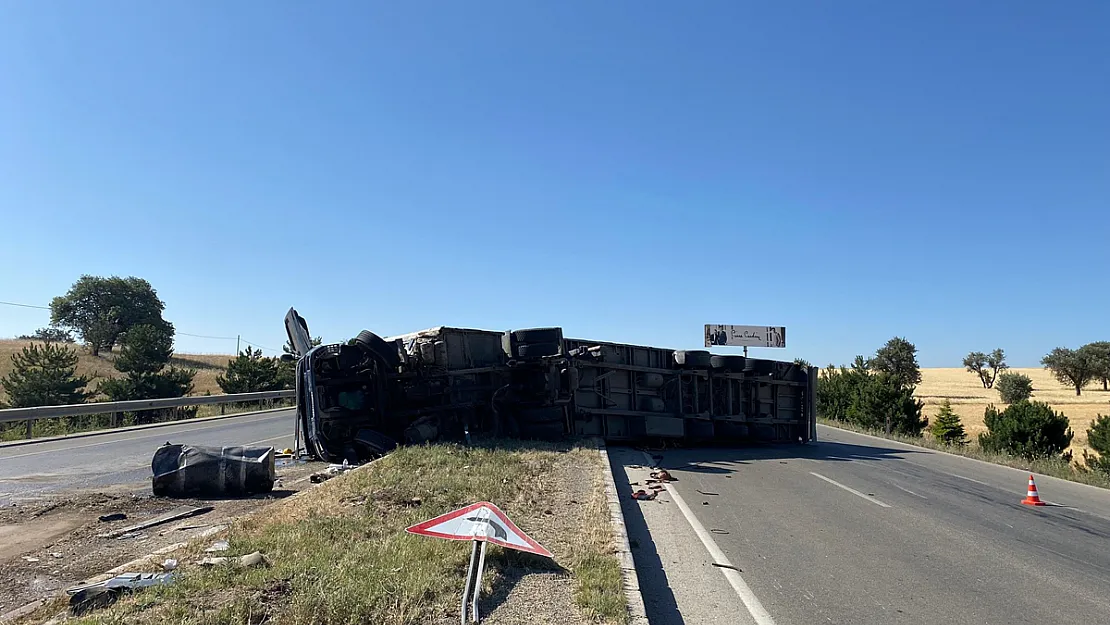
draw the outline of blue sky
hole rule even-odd
[[[272,349],[284,342],[283,314],[293,304],[325,340],[344,340],[365,327],[385,336],[442,324],[492,329],[562,324],[568,335],[680,348],[701,346],[704,323],[787,325],[788,349],[752,353],[843,364],[898,334],[916,343],[924,366],[956,366],[967,351],[1004,347],[1014,366],[1034,366],[1051,347],[1110,339],[1110,79],[1110,3],[1101,0],[956,2],[426,2],[70,2],[0,3],[0,300],[43,305],[82,275],[136,275],[150,280],[166,303],[166,316],[184,334],[243,337]],[[47,311],[0,306],[0,337],[29,332],[47,322]],[[178,335],[181,351],[231,352],[234,343]]]

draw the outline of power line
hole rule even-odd
[[[31,308],[35,309],[50,310],[50,308],[48,307],[32,305],[17,303],[12,302],[0,301],[0,304],[18,307]]]
[[[237,337],[230,337],[212,336],[192,334],[183,332],[174,332],[179,335],[192,337],[197,338],[211,339],[218,340],[237,340]]]
[[[203,335],[181,332],[175,330],[176,335],[215,340],[234,340],[239,341],[260,349],[264,349],[273,352],[281,351],[275,349],[259,345],[245,340],[240,337],[230,337]],[[6,305],[11,306],[45,310],[52,310],[48,307],[11,302],[4,301],[0,301],[0,305]]]
[[[279,351],[272,348],[267,347],[256,344],[242,339],[242,342],[251,346],[270,351],[275,352]]]

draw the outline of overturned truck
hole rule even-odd
[[[312,346],[306,321],[292,308],[284,320],[296,360],[297,451],[323,461],[360,463],[386,453],[398,445],[440,440],[464,440],[477,433],[546,440],[571,435],[594,435],[611,442],[678,440],[690,445],[718,442],[808,442],[816,439],[815,393],[817,369],[784,362],[733,355],[714,355],[702,350],[677,350],[563,337],[562,328],[534,328],[504,332],[440,327],[386,339],[365,330],[346,343]]]

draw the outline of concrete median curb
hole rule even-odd
[[[156,423],[82,432],[72,434],[4,442],[0,444],[0,449],[38,443],[53,442],[134,431],[159,428],[185,424],[200,423],[225,419],[246,417],[256,415],[272,413],[284,410],[295,409],[294,405],[285,407],[246,412],[178,420]]]
[[[599,449],[604,471],[606,496],[609,508],[611,523],[616,544],[616,554],[619,560],[627,606],[631,625],[649,625],[633,557],[631,553],[629,539],[610,460],[606,448],[602,442]]]

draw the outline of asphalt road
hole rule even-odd
[[[172,425],[147,429],[109,432],[64,440],[0,447],[0,503],[74,491],[114,489],[148,489],[151,475],[150,462],[155,449],[166,442],[221,446],[228,445],[264,445],[284,448],[293,446],[294,409],[214,420],[187,421]]]
[[[1110,492],[1037,475],[1041,498],[1056,505],[1044,507],[1023,506],[1028,473],[821,426],[817,444],[749,449],[700,449],[645,453],[627,449],[610,451],[651,624],[732,622],[795,625],[819,623],[991,624],[1106,623],[1110,607]],[[645,478],[651,463],[670,470],[679,480],[671,485],[696,522],[689,523],[672,493],[662,493],[656,501],[632,501],[628,484]],[[717,559],[696,535],[697,524],[751,593],[771,621],[754,619],[733,583],[727,583]]]

